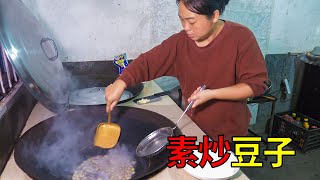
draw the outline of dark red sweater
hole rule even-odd
[[[229,21],[225,21],[225,25],[222,30],[214,40],[204,47],[198,47],[193,40],[190,39],[184,31],[173,35],[159,45],[147,52],[142,54],[127,67],[119,78],[123,80],[129,87],[141,82],[151,80],[163,76],[175,76],[179,80],[183,95],[187,99],[198,86],[206,85],[208,89],[214,89],[226,87],[234,85],[238,83],[247,83],[252,89],[255,96],[264,93],[264,81],[267,80],[267,73],[264,59],[253,33],[247,28],[241,25]],[[245,100],[238,101],[216,100],[211,100],[188,112],[187,115],[212,139],[216,139],[217,135],[225,135],[225,138],[229,140],[234,136],[239,136],[246,135],[250,119],[250,114]]]

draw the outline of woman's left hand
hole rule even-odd
[[[192,107],[193,108],[194,108],[202,104],[203,104],[209,100],[212,99],[212,92],[213,90],[208,89],[200,91],[200,88],[202,87],[198,87],[192,94],[188,99],[188,102],[194,101],[194,103]]]
[[[197,88],[188,99],[188,102],[195,101],[192,107],[193,108],[194,108],[212,99],[219,100],[230,100],[234,101],[245,100],[249,97],[253,97],[254,95],[253,91],[249,85],[245,83],[239,83],[228,87],[213,89],[208,89],[200,91],[200,87]]]

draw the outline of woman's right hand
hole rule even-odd
[[[106,87],[105,92],[106,107],[106,111],[107,113],[111,112],[118,102],[127,85],[126,84],[124,81],[120,80],[116,80],[113,84],[110,84],[110,85]]]

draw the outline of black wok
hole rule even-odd
[[[32,178],[37,179],[71,179],[74,171],[76,167],[89,158],[94,156],[106,154],[109,150],[102,149],[93,146],[93,140],[96,127],[101,122],[106,121],[106,117],[105,106],[94,106],[67,112],[43,121],[30,129],[19,139],[15,147],[15,151],[14,155],[17,165]],[[133,179],[145,178],[156,173],[165,167],[170,153],[165,149],[162,153],[150,158],[141,158],[135,155],[135,149],[139,142],[147,135],[153,131],[161,127],[174,126],[174,123],[162,115],[149,111],[141,109],[129,107],[116,107],[112,112],[112,121],[120,125],[122,129],[120,138],[117,146],[125,146],[136,161],[135,172]],[[173,134],[180,135],[181,131],[177,128]]]

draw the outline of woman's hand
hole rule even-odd
[[[113,84],[110,84],[110,85],[106,87],[105,92],[106,107],[106,111],[107,113],[111,112],[118,102],[121,97],[121,96],[124,91],[126,87],[126,83],[124,81],[120,80],[116,80]]]
[[[252,90],[250,86],[248,84],[244,83],[238,83],[238,84],[223,88],[216,89],[212,89],[202,90],[200,93],[200,87],[197,88],[188,99],[188,102],[195,101],[192,107],[193,108],[194,108],[212,99],[221,100],[231,100],[233,101],[244,100],[254,95]]]
[[[203,90],[200,92],[201,87],[198,87],[192,94],[188,99],[188,102],[194,101],[194,103],[192,107],[193,108],[197,107],[197,106],[202,104],[206,102],[211,99],[212,99],[212,91],[214,91],[209,89]]]

